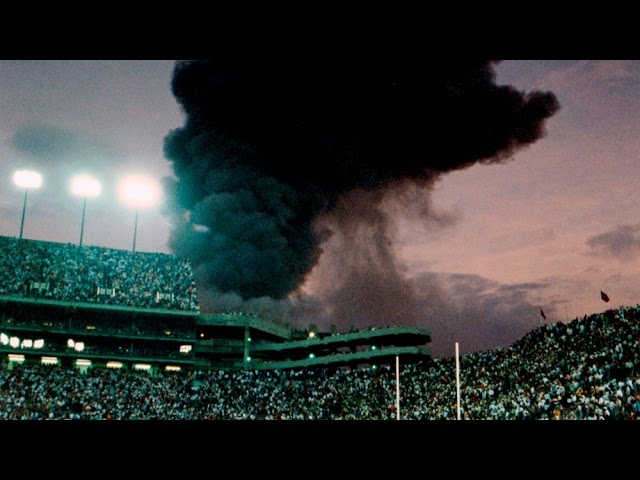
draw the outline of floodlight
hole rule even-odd
[[[38,339],[34,341],[33,346],[36,349],[40,349],[44,347],[44,340],[42,339]]]
[[[75,176],[72,180],[71,189],[73,194],[78,196],[85,197],[97,197],[101,192],[101,186],[100,182],[96,179],[88,175],[82,175]]]
[[[5,345],[9,344],[9,337],[4,333],[0,333],[0,344]]]
[[[20,187],[25,189],[34,188],[39,188],[42,183],[42,176],[38,173],[34,171],[26,170],[21,170],[15,172],[12,178],[15,184]]]
[[[147,364],[135,364],[134,367],[134,369],[139,370],[149,370],[151,367],[151,365]]]
[[[83,206],[79,245],[82,246],[86,207],[88,197],[97,197],[101,192],[101,185],[99,181],[88,175],[83,174],[75,176],[72,180],[71,186],[72,194],[83,197]]]
[[[20,344],[20,342],[19,338],[14,336],[15,337],[10,337],[9,343],[12,348],[18,348]]]
[[[76,342],[74,348],[76,351],[80,352],[84,350],[85,346],[83,342]]]
[[[120,182],[118,190],[121,201],[127,205],[134,208],[142,208],[152,206],[158,202],[160,197],[160,186],[155,180],[141,175],[131,175],[126,177]]]
[[[67,343],[67,347],[72,348],[74,348],[75,344],[75,343],[73,339],[68,339]]]
[[[22,344],[22,348],[31,348],[33,345],[33,340],[31,339],[23,339]]]
[[[122,180],[119,185],[119,195],[122,201],[129,206],[135,208],[135,216],[133,240],[133,246],[132,251],[135,252],[136,248],[136,244],[138,217],[138,212],[139,208],[149,207],[157,203],[160,197],[160,188],[158,183],[153,179],[140,175],[130,175]]]

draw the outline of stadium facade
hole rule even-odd
[[[219,313],[201,313],[199,309],[193,273],[188,262],[171,255],[156,253],[140,253],[96,247],[0,237],[0,353],[9,364],[27,362],[73,365],[83,370],[93,365],[148,370],[152,373],[159,370],[256,369],[281,369],[307,367],[359,367],[391,363],[400,354],[404,363],[431,358],[426,345],[431,339],[428,330],[412,327],[372,328],[348,332],[319,332],[313,324],[303,331],[265,320],[256,315],[229,312]]]

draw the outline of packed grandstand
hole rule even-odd
[[[0,419],[341,419],[368,420],[395,419],[395,374],[390,367],[350,369],[314,369],[160,372],[152,376],[145,372],[93,367],[84,373],[73,367],[38,365],[15,365],[10,371],[5,362],[0,369]],[[461,405],[463,419],[583,419],[616,420],[640,418],[640,377],[637,370],[640,333],[640,306],[611,310],[563,324],[548,324],[529,333],[509,348],[461,356]],[[450,358],[400,366],[401,406],[402,419],[455,419],[455,362]]]
[[[91,246],[83,246],[12,238],[0,236],[0,293],[73,302],[85,302],[143,308],[161,308],[198,311],[194,277],[188,260],[161,253],[141,253]]]
[[[3,326],[7,331],[48,333],[46,348],[74,359],[79,355],[105,359],[84,369],[69,361],[46,366],[37,355],[21,355],[22,361],[11,361],[11,351],[30,352],[24,346],[2,342],[0,361],[0,419],[335,419],[372,420],[396,418],[396,371],[385,362],[360,365],[317,365],[304,368],[253,369],[245,362],[241,369],[200,369],[182,343],[196,343],[194,327],[171,315],[109,310],[114,305],[157,311],[175,310],[178,315],[196,314],[198,307],[192,272],[188,262],[166,254],[149,254],[0,237],[0,296],[4,297]],[[640,418],[640,385],[638,345],[640,338],[640,306],[618,308],[565,323],[546,324],[532,331],[508,348],[461,355],[461,410],[463,419],[594,419],[615,420]],[[400,355],[400,410],[402,419],[456,419],[455,361],[451,358],[429,359],[410,363]],[[143,370],[123,367],[124,362],[105,362],[118,354],[128,360],[134,352],[117,352],[114,348],[135,349],[135,356],[155,358],[161,365],[182,360],[183,368]],[[66,340],[69,332],[85,332],[87,347],[80,354],[55,338]],[[92,309],[56,310],[55,303],[92,304]],[[23,303],[34,298],[47,300],[46,305]],[[312,345],[322,338],[292,342]],[[231,320],[224,318],[226,328],[231,328]],[[240,351],[252,340],[247,337]]]

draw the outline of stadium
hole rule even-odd
[[[185,61],[5,62],[0,83],[5,114],[0,121],[8,137],[0,145],[2,178],[11,177],[24,196],[18,237],[15,191],[0,197],[0,420],[631,420],[640,419],[640,305],[635,305],[640,253],[640,227],[631,214],[638,202],[635,133],[631,129],[640,65],[611,62],[500,62],[454,58],[402,61],[395,52],[370,59],[240,57]],[[157,219],[140,252],[136,247],[139,208]],[[279,314],[278,305],[294,310],[298,299],[307,308],[301,316]],[[370,435],[379,450],[401,436]],[[617,297],[623,305],[597,313],[600,305]],[[24,238],[25,212],[33,191],[34,203]],[[83,210],[77,243],[75,209],[80,202]],[[134,213],[133,245],[129,250],[128,220]],[[72,177],[73,206],[62,183]],[[167,454],[174,443],[157,434]],[[550,124],[551,141],[540,142]],[[85,217],[92,227],[84,238]],[[604,116],[617,105],[619,115]],[[315,451],[302,458],[314,462]]]
[[[396,419],[396,389],[399,385],[402,419],[456,419],[455,365],[453,359],[432,359],[424,345],[431,340],[427,330],[407,327],[380,328],[349,332],[320,332],[313,326],[302,332],[249,315],[234,313],[200,313],[192,272],[186,260],[160,253],[140,253],[96,247],[1,237],[1,326],[0,417],[9,419]],[[463,355],[460,359],[462,419],[636,419],[640,414],[640,380],[637,376],[640,306],[619,308],[564,323],[548,324],[535,329],[508,348]],[[395,358],[400,358],[400,385],[391,366]]]

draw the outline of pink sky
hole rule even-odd
[[[548,121],[548,135],[530,148],[517,153],[512,161],[502,165],[478,166],[446,176],[437,185],[433,197],[435,207],[460,215],[460,221],[452,227],[435,233],[420,229],[417,224],[404,224],[398,248],[399,254],[414,272],[426,271],[474,274],[505,284],[543,281],[548,286],[530,294],[530,300],[550,313],[552,303],[557,302],[553,318],[565,319],[565,307],[570,318],[603,310],[607,307],[638,303],[638,256],[595,255],[587,242],[590,237],[610,231],[621,225],[638,224],[637,206],[640,198],[637,182],[640,172],[638,149],[640,104],[636,94],[640,71],[640,63],[618,61],[530,62],[505,62],[498,67],[500,83],[509,83],[527,91],[533,88],[554,91],[561,104],[561,111]],[[599,292],[602,288],[610,295],[612,301],[607,305],[601,301]],[[532,311],[532,321],[538,321],[537,312]]]

